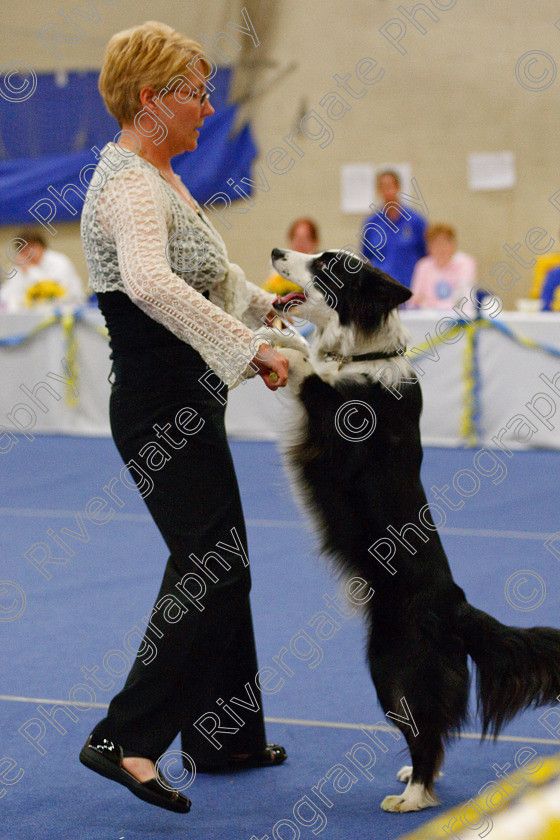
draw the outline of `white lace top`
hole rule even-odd
[[[274,296],[248,281],[239,266],[229,262],[224,242],[198,204],[196,213],[164,179],[155,167],[132,152],[126,152],[109,142],[103,149],[86,195],[81,221],[82,240],[89,271],[89,285],[96,292],[120,291],[126,293],[140,309],[198,351],[205,361],[228,386],[232,387],[251,374],[248,364],[257,351],[252,330],[262,326],[264,316],[269,312]],[[201,293],[208,292],[209,300]]]

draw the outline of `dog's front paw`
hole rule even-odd
[[[316,372],[305,356],[298,350],[290,348],[281,348],[280,353],[288,359],[289,363],[288,382],[288,386],[294,393],[298,394],[304,379]]]
[[[254,332],[258,337],[262,337],[265,341],[278,349],[282,352],[283,348],[291,348],[299,351],[307,358],[310,351],[310,347],[306,339],[293,329],[288,329],[280,331],[271,327],[263,326]]]

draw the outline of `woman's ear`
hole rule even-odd
[[[144,86],[139,92],[139,98],[141,107],[140,112],[147,111],[155,115],[154,119],[156,122],[161,119],[162,114],[172,119],[175,113],[161,100],[167,91],[164,89],[158,93],[150,86]]]
[[[142,109],[154,110],[157,106],[157,103],[154,101],[157,95],[155,90],[150,86],[146,86],[141,88],[139,92],[139,99]]]

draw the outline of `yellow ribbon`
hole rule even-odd
[[[77,353],[78,349],[75,328],[76,320],[73,314],[66,313],[59,317],[63,329],[65,342],[65,356],[70,372],[72,381],[74,385],[78,382],[79,370],[77,360]],[[78,403],[78,395],[77,386],[75,391],[71,383],[67,383],[65,400],[67,405],[74,408]]]
[[[21,343],[26,343],[36,336],[39,333],[43,330],[53,325],[59,321],[58,317],[54,315],[48,317],[43,321],[31,330],[30,332]],[[10,349],[9,345],[6,349]]]
[[[437,336],[430,341],[424,343],[413,349],[417,352],[413,353],[409,350],[403,355],[411,361],[422,355],[425,351],[429,351],[433,348],[438,346],[443,343],[447,343],[447,339],[452,338],[459,333],[466,329],[465,325],[457,324],[441,336]]]
[[[416,352],[407,351],[405,355],[411,362],[425,351],[429,351],[442,343],[462,332],[466,335],[467,341],[464,354],[462,371],[464,388],[463,395],[463,409],[460,422],[460,436],[466,440],[470,446],[475,446],[477,442],[477,436],[474,418],[475,410],[475,391],[476,383],[475,372],[474,339],[476,329],[485,322],[479,320],[465,324],[456,324],[442,336],[437,336],[432,340],[414,348]]]
[[[472,448],[478,444],[478,434],[475,415],[477,408],[475,390],[478,384],[477,380],[475,350],[475,341],[476,333],[480,328],[492,326],[488,321],[479,319],[465,326],[466,342],[462,368],[464,390],[463,395],[463,408],[460,423],[460,435]]]
[[[58,323],[62,326],[65,342],[65,356],[73,382],[77,383],[79,374],[78,355],[78,343],[76,338],[75,329],[77,320],[74,314],[70,313],[61,314],[57,312],[47,317],[35,327],[24,337],[16,337],[12,343],[10,339],[5,339],[5,343],[0,342],[1,347],[8,350],[27,343],[45,329]],[[76,407],[79,401],[77,390],[69,382],[66,387],[66,393],[65,402],[72,407]],[[105,327],[83,321],[100,335],[108,340],[108,331]]]
[[[457,324],[443,335],[437,337],[414,348],[415,352],[407,351],[406,356],[411,362],[442,343],[464,330],[467,340],[462,365],[463,392],[462,411],[460,422],[460,436],[470,446],[478,446],[477,416],[477,405],[476,390],[479,385],[476,364],[476,353],[475,342],[476,334],[479,329],[491,327],[499,330],[516,343],[528,349],[535,350],[540,350],[549,354],[560,355],[557,349],[544,345],[533,339],[513,333],[509,328],[502,327],[498,324],[485,318],[479,318],[474,321],[463,324]]]

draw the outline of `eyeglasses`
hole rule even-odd
[[[180,98],[176,97],[177,101],[184,103],[191,100],[196,101],[202,108],[205,103],[209,101],[210,95],[207,91],[201,93],[196,90],[191,89],[186,97],[181,96]],[[175,93],[179,90],[183,90],[185,86],[183,83],[171,89],[165,88],[164,91],[167,94]]]
[[[192,98],[199,101],[199,103],[200,107],[205,106],[204,105],[209,99],[210,94],[209,93],[205,91],[204,93],[200,94],[198,92],[194,94]]]

